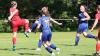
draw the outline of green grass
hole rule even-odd
[[[30,38],[25,38],[24,34],[22,33],[18,33],[17,38],[17,47],[16,51],[12,51],[12,46],[11,39],[12,41],[11,35],[13,34],[9,33],[0,33],[0,56],[49,56],[48,53],[44,48],[43,46],[42,49],[40,52],[36,52],[35,49],[36,47],[37,49],[37,44],[39,36],[39,33],[35,34],[34,33],[30,33]],[[60,48],[61,48],[61,52],[60,55],[56,55],[59,56],[92,56],[95,51],[95,45],[96,41],[93,39],[84,38],[82,34],[81,37],[81,39],[79,45],[80,46],[74,46],[73,47],[74,43],[76,32],[53,32],[53,36],[52,41],[54,43]],[[92,32],[92,34],[97,35],[97,31],[93,31],[95,32]]]

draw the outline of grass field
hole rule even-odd
[[[0,33],[0,56],[49,56],[48,53],[44,48],[43,46],[42,49],[40,52],[36,52],[35,49],[36,49],[39,35],[39,33],[35,34],[34,33],[30,33],[30,38],[25,38],[24,34],[22,33],[18,33],[17,41],[17,45],[16,49],[17,47],[16,51],[12,51],[12,47],[11,38],[12,40],[11,35],[11,33]],[[74,43],[76,32],[53,32],[53,37],[52,42],[56,44],[60,49],[61,47],[61,53],[58,55],[56,56],[92,56],[95,51],[95,42],[97,42],[93,39],[84,38],[82,34],[81,36],[81,39],[79,45],[80,46],[74,46]],[[95,32],[92,32],[92,34],[97,35],[97,31],[93,31]]]

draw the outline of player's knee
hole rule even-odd
[[[85,33],[84,31],[83,34],[86,38],[87,34],[86,31]]]
[[[16,34],[18,33],[14,32],[13,33],[13,37],[16,37]]]
[[[52,44],[48,41],[47,40],[46,45],[50,46],[48,45],[50,45]]]
[[[43,41],[43,46],[46,47],[48,47],[46,43],[44,42]]]
[[[77,32],[76,36],[80,36],[79,32],[78,34]]]

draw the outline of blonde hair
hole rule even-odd
[[[17,3],[16,1],[15,1],[11,1],[11,3],[12,7],[18,4]]]

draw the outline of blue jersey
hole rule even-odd
[[[81,12],[80,14],[79,12],[79,16],[78,20],[79,18],[78,23],[78,27],[77,32],[80,33],[86,32],[88,28],[88,25],[87,20],[81,20],[86,18],[83,12]]]
[[[46,16],[43,16],[39,18],[39,24],[41,24],[41,28],[42,32],[46,31],[51,32],[50,23],[50,17]]]
[[[79,13],[78,19],[80,20],[78,20],[79,24],[82,23],[87,23],[87,20],[83,21],[81,20],[86,18],[84,14],[84,12],[80,12],[82,13]]]

